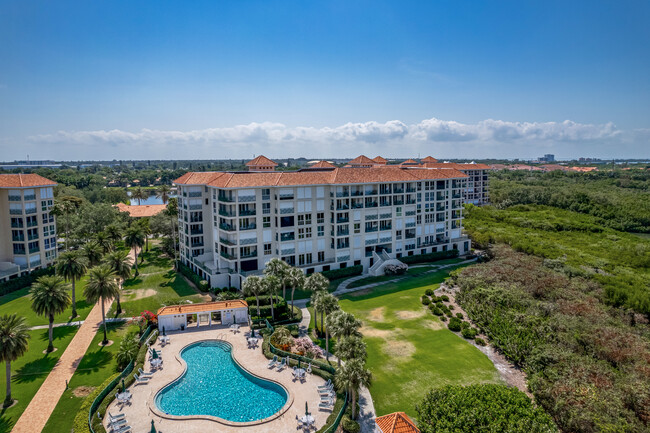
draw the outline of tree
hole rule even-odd
[[[141,250],[145,242],[145,236],[140,226],[136,224],[127,229],[124,241],[126,246],[134,250],[135,258],[134,264],[135,268],[135,276],[139,276],[138,267],[138,260],[139,250]]]
[[[339,359],[349,360],[354,359],[361,359],[365,360],[367,355],[367,348],[361,337],[353,335],[348,337],[342,337],[336,346],[336,352]]]
[[[30,336],[26,322],[24,317],[20,317],[15,314],[10,315],[3,315],[0,319],[0,361],[6,362],[6,396],[2,407],[9,407],[13,402],[11,395],[11,362],[15,361],[20,357],[24,355],[28,348],[28,340]]]
[[[111,240],[106,232],[100,232],[95,235],[95,242],[99,245],[103,252],[103,254],[105,254],[113,250],[113,241]]]
[[[55,202],[54,206],[50,212],[55,216],[65,216],[65,247],[67,251],[69,243],[70,222],[69,218],[71,213],[76,212],[80,207],[83,202],[83,199],[73,196],[61,196]]]
[[[321,325],[322,327],[323,315],[327,316],[337,310],[340,309],[337,298],[331,294],[327,293],[328,294],[324,294],[319,303],[319,310],[321,313]],[[327,326],[325,326],[326,357],[327,360],[329,360],[329,330]]]
[[[339,309],[328,316],[326,322],[326,328],[337,341],[337,354],[338,352],[338,344],[342,338],[346,337],[355,336],[360,337],[361,335],[358,329],[362,326],[362,322],[356,318],[353,314],[345,312]],[[338,365],[341,366],[341,360],[339,355]]]
[[[304,285],[304,290],[311,291],[311,292],[324,291],[328,289],[330,281],[320,273],[315,273],[306,278]]]
[[[302,270],[297,268],[290,268],[290,269],[286,276],[286,283],[291,289],[291,317],[293,320],[294,314],[294,294],[296,289],[303,287],[305,280],[305,276]]]
[[[176,232],[178,228],[178,199],[174,197],[170,198],[169,202],[165,211],[166,215],[170,217],[171,234],[173,251],[174,255],[174,269],[177,270],[178,263],[177,254],[177,237]]]
[[[277,302],[277,297],[281,284],[278,278],[272,275],[267,275],[262,279],[262,283],[265,287],[265,292],[269,294],[270,298],[271,311],[272,319],[273,320],[275,319],[274,312],[274,303]]]
[[[123,282],[130,277],[131,273],[132,265],[127,251],[115,251],[104,256],[104,263],[110,267],[119,279],[119,290],[116,298],[117,302],[116,311],[119,315],[122,311],[120,301],[120,293],[123,287]]]
[[[137,223],[141,228],[145,238],[146,248],[147,253],[149,250],[149,236],[152,232],[150,226],[150,221],[148,217],[144,217],[137,220]]]
[[[117,364],[119,369],[122,370],[133,360],[136,358],[139,350],[139,346],[138,341],[133,334],[127,334],[121,342],[116,358]]]
[[[511,433],[554,433],[559,431],[550,417],[541,407],[535,407],[530,399],[521,391],[504,385],[488,384],[478,384],[467,386],[448,385],[438,388],[431,389],[420,403],[416,405],[417,423],[423,433],[470,433],[484,431],[489,431]]]
[[[138,205],[141,205],[141,201],[144,200],[148,199],[149,195],[145,190],[138,186],[131,191],[131,199],[139,200],[138,201]]]
[[[278,258],[272,258],[266,265],[264,271],[263,271],[265,275],[272,275],[278,278],[282,285],[283,294],[283,298],[286,299],[286,283],[285,279],[288,273],[291,268],[287,263]]]
[[[352,419],[356,419],[356,405],[358,392],[361,387],[369,387],[372,380],[371,372],[365,368],[365,362],[361,359],[350,359],[336,371],[334,379],[335,384],[338,390],[343,391],[347,391],[352,400]]]
[[[256,298],[257,308],[257,315],[260,319],[260,311],[259,296],[263,294],[265,290],[266,286],[262,283],[262,279],[258,276],[251,276],[246,278],[242,286],[243,292],[245,296],[253,296]]]
[[[71,292],[72,313],[71,317],[74,318],[77,316],[76,305],[76,281],[82,278],[86,274],[88,267],[88,260],[77,251],[69,251],[61,254],[57,260],[55,267],[56,274],[71,282],[72,289]]]
[[[156,189],[156,197],[162,199],[163,203],[163,204],[167,204],[169,200],[171,192],[171,188],[169,185],[163,184]]]
[[[104,338],[101,344],[105,345],[108,343],[107,334],[107,327],[105,317],[105,303],[115,298],[119,295],[119,289],[115,274],[109,266],[104,265],[94,267],[89,270],[89,278],[84,290],[84,294],[87,300],[91,303],[101,302],[102,315],[102,319],[104,330]]]
[[[30,290],[32,305],[32,309],[37,315],[48,317],[49,321],[49,343],[47,349],[48,353],[54,351],[53,340],[53,333],[54,315],[63,313],[70,305],[71,301],[67,288],[63,278],[59,276],[42,276],[32,286]]]
[[[106,225],[105,232],[110,240],[114,243],[118,242],[118,241],[122,240],[122,231],[121,227],[117,224],[111,224],[107,226]]]
[[[103,251],[100,245],[95,241],[91,241],[87,243],[81,248],[85,257],[88,262],[89,266],[95,266],[100,263],[103,255]]]

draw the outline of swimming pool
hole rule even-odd
[[[232,357],[230,344],[222,341],[203,341],[190,345],[181,351],[180,357],[188,364],[185,373],[178,379],[165,387],[157,394],[155,402],[158,409],[170,415],[179,416],[211,416],[232,422],[248,422],[261,420],[269,417],[278,412],[286,404],[288,397],[286,390],[276,383],[255,377],[240,367]]]

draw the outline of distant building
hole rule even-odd
[[[52,264],[57,254],[57,238],[55,217],[49,212],[54,204],[53,189],[55,182],[35,174],[0,174],[0,281],[8,279]]]
[[[59,168],[63,165],[51,160],[33,160],[35,161],[27,160],[21,161],[15,161],[12,163],[4,163],[0,164],[0,169],[7,169],[7,170],[19,168]]]
[[[542,162],[551,163],[555,161],[555,156],[552,154],[546,154],[542,157],[538,158],[538,162]]]

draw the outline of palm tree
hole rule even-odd
[[[106,232],[98,232],[95,236],[95,242],[99,245],[103,252],[103,254],[105,254],[113,250],[113,241],[111,240]]]
[[[140,226],[136,224],[127,229],[126,235],[124,241],[125,241],[125,245],[134,250],[135,258],[134,267],[135,265],[135,276],[139,276],[138,267],[138,257],[139,253],[138,249],[141,250],[145,242],[145,236]]]
[[[285,279],[291,267],[285,262],[278,258],[272,258],[266,265],[264,271],[263,271],[265,275],[272,275],[278,278],[282,285],[283,297],[286,301],[286,283]]]
[[[174,269],[177,270],[178,263],[177,262],[177,258],[176,235],[176,231],[178,223],[178,203],[177,198],[171,198],[168,203],[165,211],[166,215],[170,217],[172,243],[174,254]]]
[[[336,350],[337,355],[339,359],[343,358],[344,360],[361,359],[365,359],[367,355],[366,345],[363,341],[361,337],[355,336],[350,336],[348,337],[344,337],[337,343]]]
[[[327,293],[322,298],[319,303],[319,310],[321,313],[321,324],[322,322],[322,316],[325,315],[327,316],[340,308],[338,304],[338,299],[331,294]],[[329,360],[329,331],[328,326],[325,326],[326,352],[326,359]]]
[[[111,224],[107,226],[106,225],[105,232],[110,240],[114,243],[119,242],[122,238],[122,229],[116,224]]]
[[[352,398],[352,419],[356,419],[356,407],[357,395],[360,387],[369,387],[372,380],[371,372],[365,368],[365,363],[362,359],[356,358],[358,359],[351,359],[339,368],[336,370],[334,381],[337,388],[341,391],[347,391]]]
[[[119,279],[119,290],[116,298],[117,302],[116,311],[119,315],[122,311],[120,301],[120,293],[123,287],[123,282],[130,277],[132,267],[131,260],[128,256],[128,251],[114,251],[114,252],[107,254],[104,259],[104,263],[110,267]]]
[[[88,262],[89,266],[95,266],[100,263],[101,259],[102,259],[103,251],[101,247],[98,243],[94,241],[89,241],[91,242],[86,243],[82,248],[83,253]]]
[[[6,362],[6,397],[4,401],[3,407],[9,407],[13,402],[11,395],[11,363],[23,355],[28,350],[28,340],[30,336],[26,322],[24,317],[20,317],[15,314],[10,315],[3,315],[0,319],[0,361]]]
[[[316,295],[320,292],[321,293],[326,293],[329,286],[329,280],[320,273],[314,273],[305,280],[304,289],[312,292],[312,298],[311,303],[314,308],[315,316],[317,313],[317,301],[314,300],[319,297]]]
[[[247,277],[242,286],[243,292],[245,296],[253,296],[256,298],[257,308],[257,315],[260,319],[260,311],[259,296],[263,294],[266,288],[262,281],[262,279],[258,276],[251,276]]]
[[[278,278],[272,275],[267,275],[262,279],[262,283],[265,287],[265,292],[269,294],[270,298],[271,309],[272,319],[273,320],[275,319],[274,312],[274,304],[276,301],[277,295],[280,288],[281,284]]]
[[[76,304],[76,281],[82,278],[87,271],[88,261],[77,251],[69,251],[61,254],[58,259],[55,266],[56,274],[62,277],[67,281],[72,283],[71,297],[72,309],[72,318],[77,317]]]
[[[302,288],[304,284],[305,280],[305,276],[302,270],[295,268],[290,268],[290,269],[286,276],[286,282],[289,287],[291,287],[291,317],[293,320],[294,314],[294,295],[296,288]]]
[[[156,189],[156,197],[162,199],[163,203],[163,204],[167,204],[171,192],[171,188],[169,185],[163,184]]]
[[[311,304],[314,308],[315,322],[315,326],[317,334],[319,334],[319,328],[321,333],[324,326],[323,319],[323,315],[321,310],[321,306],[323,299],[328,293],[325,291],[317,291],[312,294],[311,299]],[[318,321],[317,319],[319,313],[321,318],[320,329],[318,326]]]
[[[149,194],[144,190],[140,187],[138,186],[131,191],[131,199],[135,199],[138,200],[138,204],[140,205],[141,204],[141,200],[146,200],[149,196]]]
[[[338,352],[338,345],[341,339],[345,337],[356,336],[360,338],[361,334],[358,330],[362,325],[361,321],[355,318],[353,314],[345,312],[341,310],[338,310],[328,316],[326,322],[326,327],[334,338],[336,338],[337,344],[337,354]],[[341,360],[339,356],[338,364],[341,365]]]
[[[53,333],[54,315],[63,313],[70,305],[71,301],[67,288],[63,278],[59,276],[42,276],[32,286],[30,290],[32,305],[32,309],[38,316],[47,316],[49,320],[49,343],[47,349],[48,353],[54,351],[53,340]]]
[[[79,208],[83,202],[83,199],[75,196],[62,196],[57,199],[50,213],[55,216],[65,216],[65,248],[67,251],[68,247],[70,225],[70,214],[76,212]]]
[[[146,249],[147,253],[149,250],[149,241],[148,243],[149,236],[152,232],[150,226],[150,221],[148,217],[143,217],[145,218],[140,218],[137,222],[141,228],[143,233],[145,237]]]
[[[101,302],[102,315],[102,319],[104,330],[104,338],[102,342],[103,345],[108,344],[107,333],[107,329],[105,317],[105,302],[113,299],[119,295],[119,288],[116,280],[115,275],[110,267],[106,265],[103,265],[94,267],[89,270],[89,278],[84,290],[84,294],[87,300],[92,303]]]

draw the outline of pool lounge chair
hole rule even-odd
[[[125,415],[123,414],[112,415],[110,412],[107,412],[109,418],[112,422],[118,420],[125,419]]]
[[[115,420],[116,421],[111,420],[110,425],[111,428],[114,429],[118,429],[120,428],[127,423],[126,419],[124,418],[125,419]]]
[[[140,375],[140,377],[146,378],[147,377],[152,377],[153,375],[153,373],[151,372],[144,372],[141,367],[140,369],[139,367],[138,371]]]
[[[327,383],[324,385],[320,385],[319,384],[318,389],[330,389],[332,388],[332,384],[331,379],[328,379]]]
[[[318,406],[320,408],[318,409],[332,410],[332,407],[334,403],[331,399],[327,401],[321,401]]]
[[[113,427],[111,428],[113,433],[124,433],[131,432],[131,427],[128,425],[122,425],[124,426],[117,427]]]
[[[277,367],[277,371],[282,371],[287,365],[286,358],[282,358],[281,362],[279,363]]]
[[[136,374],[134,374],[134,379],[135,377],[136,384],[145,384],[149,383],[150,378],[146,377],[138,377],[138,375]]]
[[[274,368],[278,362],[278,358],[277,355],[274,355],[273,359],[269,362],[268,367],[269,368]]]

